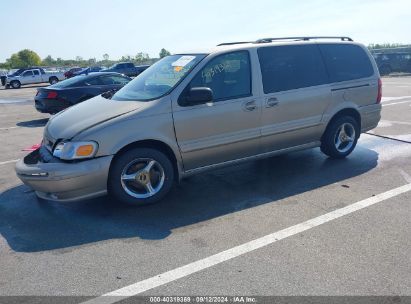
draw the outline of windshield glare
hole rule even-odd
[[[146,101],[156,99],[170,92],[205,56],[206,55],[200,54],[193,55],[174,55],[165,57],[150,67],[112,96],[112,100],[127,100]]]

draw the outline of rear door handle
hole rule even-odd
[[[256,109],[257,107],[257,105],[255,101],[253,100],[251,101],[245,102],[243,105],[244,110],[247,111],[252,111]]]
[[[276,106],[280,105],[279,104],[279,102],[277,98],[275,97],[271,97],[270,99],[269,97],[266,103],[266,107],[268,108]]]

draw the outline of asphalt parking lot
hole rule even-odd
[[[411,77],[383,78],[383,103],[382,120],[375,130],[362,135],[354,152],[346,160],[330,160],[317,149],[304,151],[248,163],[192,177],[184,181],[161,203],[141,208],[127,208],[105,198],[73,203],[40,202],[29,188],[21,184],[14,172],[15,161],[27,153],[22,150],[40,142],[43,128],[49,116],[35,111],[32,100],[37,87],[0,91],[0,296],[84,296],[99,297],[115,290],[117,295],[206,295],[276,295],[285,296],[328,295],[360,295],[411,296],[411,262]]]

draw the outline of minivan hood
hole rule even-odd
[[[46,126],[46,133],[55,140],[60,139],[70,139],[81,132],[98,124],[112,119],[138,109],[141,107],[141,103],[137,101],[116,101],[104,98],[100,96],[95,97],[90,99],[69,108],[57,114],[51,118]]]

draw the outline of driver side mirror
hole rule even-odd
[[[210,102],[214,101],[213,100],[213,92],[210,88],[206,87],[194,87],[189,90],[186,95],[184,99],[184,106],[190,106],[202,104]]]

